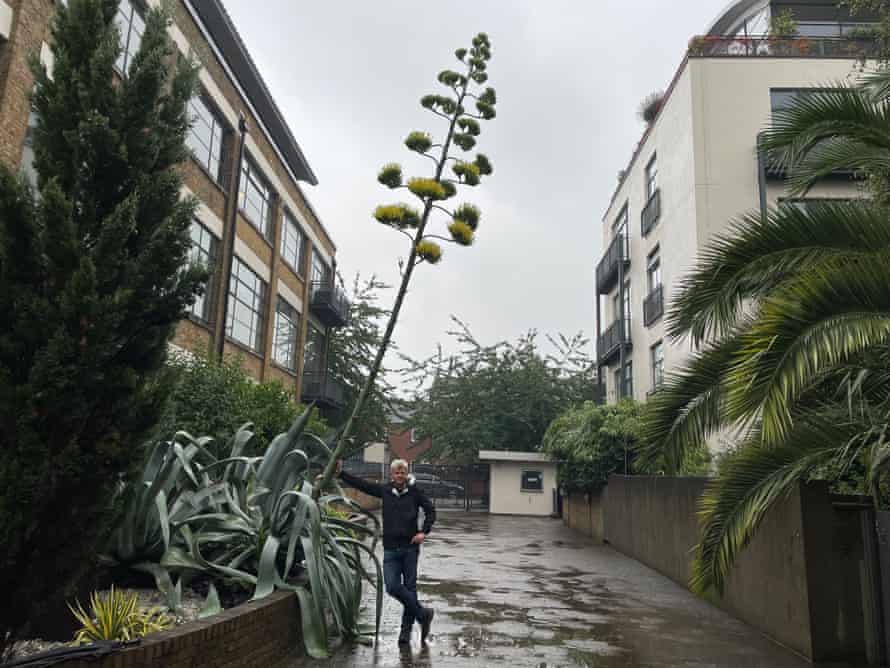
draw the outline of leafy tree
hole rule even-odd
[[[373,277],[365,281],[357,274],[352,285],[349,322],[347,326],[337,330],[331,338],[329,352],[329,367],[334,378],[345,386],[347,395],[347,415],[351,415],[357,403],[361,390],[370,374],[371,363],[382,342],[382,330],[381,321],[389,316],[390,312],[380,305],[380,293],[390,288]],[[385,379],[386,369],[380,369],[379,379],[366,399],[365,405],[355,421],[353,440],[358,445],[385,440],[389,398],[393,389]]]
[[[208,351],[193,354],[172,356],[169,364],[175,371],[175,384],[163,419],[156,433],[158,438],[167,439],[180,430],[193,435],[212,436],[215,440],[211,448],[214,455],[221,457],[226,444],[238,429],[247,422],[255,424],[255,436],[252,443],[257,452],[262,452],[277,434],[285,432],[305,407],[299,405],[294,394],[278,381],[258,383],[249,376],[243,367],[241,358],[228,358],[222,361]],[[329,427],[315,409],[305,431],[322,437]]]
[[[57,4],[51,39],[55,65],[52,79],[35,63],[36,86],[32,102],[38,118],[34,139],[38,184],[36,193],[18,176],[0,167],[0,303],[6,323],[0,332],[0,420],[2,424],[0,470],[0,588],[5,596],[0,612],[0,650],[40,612],[61,606],[75,584],[93,564],[96,549],[109,526],[110,500],[120,477],[141,460],[140,444],[155,424],[170,388],[163,361],[174,326],[203,287],[204,271],[186,266],[193,202],[180,200],[181,176],[176,166],[186,158],[187,106],[197,74],[189,62],[173,64],[176,52],[167,39],[168,18],[161,11],[149,11],[140,50],[123,80],[114,81],[114,64],[120,50],[115,0],[73,0]]]
[[[543,450],[558,462],[558,477],[560,486],[569,491],[595,491],[604,487],[612,473],[635,474],[635,449],[639,441],[641,405],[628,399],[613,405],[597,405],[592,402],[586,402],[563,413],[550,424],[543,438]]]
[[[433,445],[424,457],[464,464],[475,462],[480,449],[533,451],[540,449],[544,434],[552,420],[572,405],[593,397],[594,374],[591,362],[583,352],[588,342],[579,334],[570,339],[551,340],[558,351],[556,355],[544,355],[538,350],[537,335],[533,330],[514,343],[502,342],[487,346],[480,344],[463,323],[456,319],[458,329],[449,333],[464,350],[458,355],[445,358],[440,355],[415,365],[413,372],[420,374],[420,380],[429,380],[429,388],[419,397],[411,423],[424,437],[431,436]]]
[[[434,162],[431,177],[411,177],[405,183],[401,166],[394,163],[386,164],[378,173],[378,181],[392,190],[405,189],[420,201],[420,210],[404,203],[378,206],[372,214],[376,221],[405,235],[410,243],[407,259],[402,266],[402,279],[378,350],[352,411],[334,445],[333,454],[316,486],[316,495],[330,483],[338,459],[352,440],[356,422],[374,388],[415,268],[422,263],[437,264],[442,258],[441,240],[466,247],[473,244],[481,213],[475,205],[463,203],[449,209],[443,204],[456,195],[460,186],[474,187],[494,170],[486,154],[478,153],[472,160],[456,158],[451,154],[455,145],[465,152],[473,150],[481,132],[480,122],[495,118],[496,93],[493,87],[482,88],[489,78],[486,71],[492,54],[490,40],[484,32],[472,38],[471,48],[458,48],[454,55],[463,68],[463,73],[447,69],[440,72],[437,79],[446,89],[446,94],[426,94],[420,100],[421,106],[443,120],[448,128],[438,143],[430,133],[415,130],[406,137],[405,145],[411,151]],[[447,215],[449,238],[431,232],[428,228],[433,211]],[[473,103],[477,113],[468,112],[466,105]]]
[[[862,468],[867,489],[881,505],[890,463],[890,445],[885,436],[890,425],[890,275],[890,235],[887,180],[890,151],[887,112],[890,101],[890,70],[883,68],[856,84],[800,98],[776,116],[763,145],[778,163],[788,168],[791,193],[803,194],[823,176],[842,169],[865,175],[874,198],[845,202],[810,202],[804,207],[780,207],[764,216],[746,215],[706,248],[693,272],[685,278],[669,314],[669,332],[673,337],[688,336],[700,350],[686,366],[671,376],[654,399],[644,424],[645,459],[663,458],[668,473],[677,470],[691,449],[698,448],[707,437],[729,427],[740,432],[735,455],[725,459],[702,501],[703,530],[694,565],[693,586],[701,592],[713,586],[720,590],[738,552],[748,544],[768,509],[804,479]]]

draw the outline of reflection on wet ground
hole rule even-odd
[[[396,643],[402,609],[394,600],[386,598],[381,635],[376,647],[349,644],[339,648],[331,659],[322,662],[298,657],[278,668],[295,668],[299,666],[378,667],[413,666],[581,666],[601,668],[654,666],[800,668],[808,664],[749,627],[700,600],[675,583],[604,545],[598,545],[563,526],[559,520],[452,513],[443,513],[424,548],[420,566],[419,591],[422,602],[433,606],[437,613],[428,647],[421,647],[417,628],[410,649],[401,651]],[[367,591],[368,615],[373,609],[373,591]]]

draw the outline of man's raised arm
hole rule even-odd
[[[383,486],[379,484],[369,482],[351,474],[342,469],[342,463],[338,461],[337,468],[337,475],[339,479],[349,486],[353,487],[371,496],[382,498],[383,492]]]

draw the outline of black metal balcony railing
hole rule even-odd
[[[643,305],[644,325],[648,327],[655,323],[662,317],[664,310],[663,286],[659,285],[650,292],[644,300]]]
[[[800,37],[782,38],[766,36],[738,36],[709,35],[692,37],[687,52],[689,57],[755,57],[830,58],[859,59],[876,57],[879,53],[879,45],[876,39],[857,37]]]
[[[336,327],[342,327],[349,323],[350,304],[343,291],[327,282],[313,282],[310,287],[310,307],[313,312],[325,326]]]
[[[344,385],[326,373],[320,372],[306,371],[303,377],[301,397],[304,403],[314,402],[324,408],[343,408],[346,404],[346,389]]]
[[[630,260],[629,243],[628,234],[619,234],[613,239],[596,269],[596,277],[597,289],[600,294],[605,294],[611,291],[619,277],[619,266],[623,263],[626,269]]]
[[[628,348],[631,346],[630,335],[630,319],[623,320],[619,319],[614,322],[597,338],[597,354],[599,363],[602,364],[608,363],[620,349],[623,345]]]
[[[655,227],[659,220],[661,211],[660,196],[660,189],[656,188],[650,196],[648,201],[641,213],[641,234],[645,237]]]

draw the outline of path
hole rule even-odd
[[[558,520],[443,512],[422,554],[419,587],[421,602],[435,606],[437,614],[428,648],[421,649],[416,628],[411,651],[400,651],[396,644],[401,608],[391,598],[386,600],[379,647],[353,646],[340,648],[330,660],[319,662],[300,657],[280,668],[311,666],[363,667],[368,666],[532,666],[543,668],[558,666],[586,666],[600,668],[651,666],[799,668],[809,665],[751,628],[701,600],[658,573],[563,526]]]

